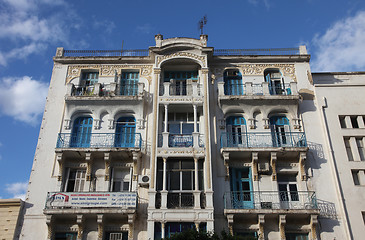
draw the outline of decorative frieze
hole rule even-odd
[[[189,58],[197,60],[201,62],[203,67],[206,67],[206,56],[200,56],[193,53],[187,52],[179,52],[175,53],[168,55],[157,56],[156,59],[157,66],[159,66],[162,62],[163,61],[169,59],[183,57]]]

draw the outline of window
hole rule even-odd
[[[115,144],[114,142],[115,147],[135,147],[136,134],[135,131],[135,118],[133,117],[122,117],[117,120],[116,126],[115,139]]]
[[[94,91],[94,85],[98,82],[98,78],[99,74],[97,71],[94,71],[90,72],[82,72],[80,83],[80,85],[78,86],[76,86],[76,94],[77,96],[86,95],[92,95]]]
[[[278,186],[280,202],[281,208],[286,209],[296,208],[295,207],[297,203],[298,205],[299,198],[296,179],[296,175],[292,174],[278,174],[277,178],[278,180]]]
[[[286,233],[285,236],[286,236],[286,240],[308,240],[308,234],[306,233]]]
[[[273,136],[273,140],[272,138],[274,148],[275,147],[280,147],[287,146],[287,145],[291,146],[291,143],[289,121],[286,117],[282,116],[272,116],[274,117],[270,117],[270,125]]]
[[[344,140],[346,151],[348,158],[349,161],[354,161],[353,155],[351,150],[350,139],[348,138],[344,138]]]
[[[77,238],[77,233],[75,232],[56,232],[55,235],[55,240],[76,240]]]
[[[352,171],[351,169],[353,180],[355,185],[363,185],[361,186],[365,185],[365,170],[353,169]]]
[[[247,167],[243,168],[230,168],[230,177],[231,191],[232,191],[231,195],[233,208],[238,209],[250,209],[254,208],[253,197],[252,186],[251,169]]]
[[[365,225],[365,212],[363,211],[360,213],[362,214],[362,218]]]
[[[111,186],[111,190],[112,192],[116,192],[129,191],[130,189],[130,169],[126,168],[114,168],[112,169]]]
[[[224,71],[224,91],[225,95],[244,95],[244,86],[242,80],[242,76],[238,69],[231,69],[229,70]]]
[[[339,116],[339,119],[341,128],[346,128],[345,116]]]
[[[171,96],[191,95],[192,91],[191,90],[191,82],[193,81],[197,81],[198,79],[198,72],[196,71],[165,71],[164,74],[164,82],[169,82],[171,83],[169,91]]]
[[[168,130],[170,134],[169,135],[169,146],[172,147],[189,147],[193,145],[193,141],[192,134],[194,131],[194,117],[193,113],[169,113],[168,116]],[[197,123],[197,132],[199,132],[199,123]],[[197,118],[199,119],[199,115]]]
[[[291,93],[291,89],[285,86],[284,81],[284,79],[279,69],[268,69],[264,71],[265,81],[268,82],[269,87],[269,91],[271,95],[290,95]]]
[[[357,120],[357,116],[351,116],[350,118],[351,120],[352,128],[359,128],[358,121]]]
[[[246,126],[246,122],[244,118],[242,117],[236,116],[232,116],[227,118],[226,122],[227,126],[226,125],[227,133],[227,137],[228,143],[227,145],[231,147],[236,146],[240,147],[247,146]]]
[[[139,72],[122,72],[121,79],[120,91],[120,95],[130,96],[134,96],[137,95],[138,91]]]
[[[72,131],[71,137],[70,146],[71,147],[83,148],[90,147],[91,133],[92,129],[93,119],[90,117],[79,117],[74,121],[74,125]]]
[[[128,232],[106,232],[105,235],[105,239],[108,240],[128,240]]]
[[[68,168],[66,173],[66,177],[65,188],[64,188],[66,192],[80,192],[84,191],[85,180],[86,176],[86,170],[84,169],[72,169]]]
[[[165,226],[165,237],[171,237],[173,234],[178,233],[185,231],[189,229],[193,229],[195,228],[195,224],[192,222],[167,222]]]

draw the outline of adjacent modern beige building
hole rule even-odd
[[[20,199],[0,199],[0,239],[3,240],[8,240],[19,239],[19,232],[21,228],[22,214],[21,214],[23,206],[23,201]]]
[[[364,229],[361,187],[365,181],[363,162],[363,137],[361,130],[364,124],[360,101],[356,96],[361,96],[361,73],[323,74],[312,74],[305,45],[298,48],[249,50],[241,49],[215,49],[207,45],[208,36],[201,34],[200,39],[184,38],[163,39],[163,35],[155,35],[156,45],[146,50],[103,51],[78,51],[57,49],[50,86],[28,190],[21,239],[89,239],[112,240],[139,239],[161,239],[190,228],[202,231],[227,231],[235,235],[250,236],[257,239],[307,240],[322,239],[361,239]],[[347,99],[340,98],[343,94],[350,95]]]

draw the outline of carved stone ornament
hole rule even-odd
[[[175,53],[168,55],[157,56],[157,61],[156,59],[157,66],[159,66],[161,62],[168,59],[182,57],[191,58],[197,60],[201,62],[203,67],[206,67],[206,56],[200,56],[193,53],[185,52],[179,52]]]
[[[264,75],[264,70],[270,68],[279,68],[283,74],[285,77],[285,75],[289,76],[296,82],[295,68],[294,64],[241,64],[243,65],[239,65],[241,72],[242,70],[242,75]]]
[[[141,76],[145,78],[150,82],[152,78],[151,79],[152,69],[152,65],[130,65],[126,64],[118,65],[101,65],[99,64],[95,65],[90,65],[84,64],[86,65],[70,65],[68,69],[67,79],[67,83],[68,83],[73,79],[79,77],[81,73],[81,70],[86,69],[95,69],[99,70],[100,77],[101,76],[115,76],[115,73],[121,74],[122,69],[139,69],[140,75]]]

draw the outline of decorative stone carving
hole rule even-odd
[[[115,76],[117,72],[118,73],[121,73],[122,69],[139,69],[140,75],[141,76],[146,78],[149,82],[151,81],[152,65],[130,65],[126,64],[118,65],[106,65],[108,64],[103,65],[99,64],[94,65],[90,65],[84,64],[86,65],[70,65],[68,69],[67,79],[67,83],[71,81],[73,79],[80,76],[81,72],[81,70],[86,69],[98,69],[99,71],[100,76]]]
[[[203,67],[206,67],[206,56],[200,56],[193,53],[185,52],[179,52],[175,53],[168,55],[157,56],[157,60],[156,61],[158,67],[160,65],[162,61],[173,58],[183,57],[190,58],[197,60],[201,62]]]
[[[306,156],[306,152],[301,152],[299,158],[300,171],[301,179],[302,181],[306,181],[307,179],[305,168]]]
[[[104,153],[105,169],[105,181],[109,181],[110,179],[109,171],[110,169],[110,153]]]
[[[253,152],[252,155],[252,163],[253,175],[254,181],[258,181],[259,180],[258,175],[257,163],[258,161],[258,154],[257,152]]]
[[[261,240],[265,239],[264,234],[264,230],[265,218],[264,220],[265,215],[261,214],[259,215],[258,216],[259,233],[259,239]]]
[[[285,232],[286,216],[287,215],[279,215],[279,225],[280,239],[282,240],[286,240]]]
[[[293,64],[239,64],[240,70],[242,71],[242,75],[264,75],[264,70],[268,68],[279,68],[281,72],[282,72],[284,76],[290,76],[295,82],[297,81],[295,73],[295,65]]]
[[[270,163],[271,161],[272,175],[272,181],[277,181],[277,172],[276,165],[277,157],[277,153],[275,152],[271,152],[271,159]]]
[[[317,232],[318,216],[316,215],[311,215],[311,219],[310,224],[311,230],[312,240],[317,240]]]

